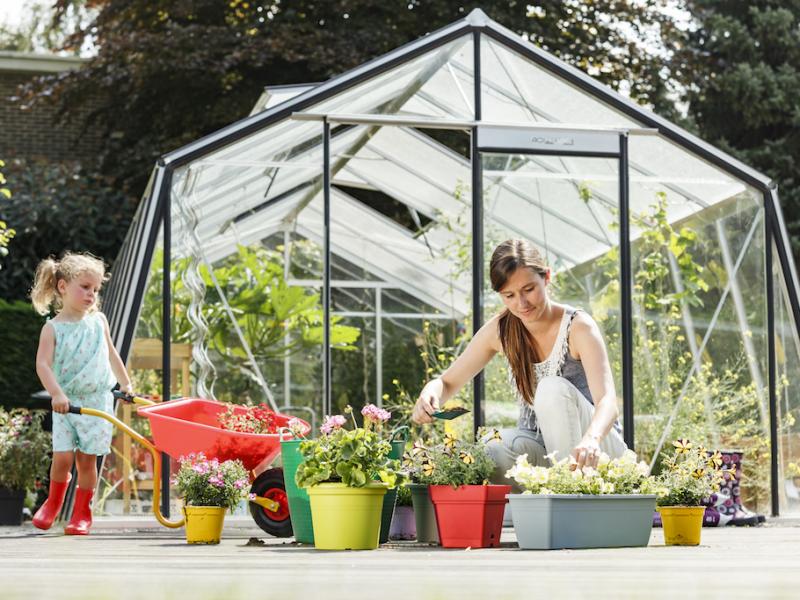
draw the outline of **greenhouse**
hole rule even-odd
[[[496,244],[511,237],[528,239],[541,249],[554,273],[554,299],[587,309],[602,328],[612,363],[626,442],[649,462],[678,434],[743,453],[748,506],[777,515],[800,511],[800,401],[791,391],[800,380],[798,281],[774,185],[768,178],[553,57],[476,10],[464,19],[324,83],[266,88],[250,116],[165,156],[157,164],[120,255],[104,302],[114,336],[141,392],[214,398],[229,402],[265,403],[318,425],[324,415],[373,402],[406,419],[424,381],[445,369],[481,324],[502,306],[488,284],[488,255]],[[462,427],[514,424],[517,410],[504,361],[498,356],[457,400],[472,411],[473,421],[459,419]],[[108,498],[120,493],[127,512],[146,485],[129,474],[148,471],[143,459],[120,441],[103,472]]]

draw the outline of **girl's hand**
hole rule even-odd
[[[584,468],[584,466],[593,467],[597,467],[601,451],[598,436],[586,433],[579,444],[572,450],[570,463],[572,470]]]
[[[69,407],[69,401],[67,397],[63,394],[58,394],[52,398],[51,402],[52,410],[57,413],[62,414],[67,414]]]
[[[440,398],[434,392],[430,390],[427,384],[421,392],[419,397],[415,405],[411,418],[414,423],[419,424],[425,424],[433,422],[432,413],[438,411],[440,406]]]

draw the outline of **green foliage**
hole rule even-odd
[[[8,412],[0,407],[0,486],[15,490],[32,490],[37,480],[44,478],[49,467],[51,450],[51,435],[42,429],[43,413],[17,409]]]
[[[28,302],[18,302],[8,303],[0,298],[0,331],[2,331],[3,351],[0,355],[0,388],[3,392],[0,396],[0,404],[9,407],[25,405],[31,394],[42,389],[42,385],[38,378],[35,368],[35,360],[40,332],[45,319],[36,313]]]
[[[450,485],[456,488],[462,485],[475,485],[486,484],[494,468],[494,464],[486,450],[486,443],[499,443],[490,438],[485,442],[467,442],[456,438],[450,434],[446,434],[442,442],[434,445],[416,442],[404,456],[404,464],[414,482],[435,485]]]
[[[673,441],[672,453],[664,453],[664,459],[662,463],[662,471],[657,478],[657,483],[660,489],[657,503],[661,506],[699,506],[702,500],[709,497],[718,490],[724,477],[735,477],[735,470],[722,470],[723,460],[719,452],[709,453],[703,445],[693,443],[687,439]]]
[[[232,323],[223,299],[214,282],[214,278],[226,299],[237,324],[256,361],[264,372],[270,365],[287,356],[318,353],[322,345],[323,327],[323,314],[319,292],[311,288],[289,285],[285,280],[282,252],[257,246],[240,246],[236,252],[213,266],[213,277],[206,264],[201,266],[201,273],[206,289],[201,311],[208,325],[208,342],[220,381],[225,385],[218,396],[226,401],[239,403],[254,395],[261,396],[256,374]],[[197,335],[186,314],[192,297],[182,280],[182,274],[191,266],[191,258],[173,260],[171,267],[171,329],[173,342],[193,343]],[[137,332],[138,337],[161,337],[162,327],[163,251],[155,252]],[[331,321],[331,343],[333,351],[352,351],[360,335],[360,329],[342,324],[340,317],[332,316]]]
[[[306,440],[300,444],[300,451],[304,459],[296,473],[296,482],[299,487],[308,487],[327,482],[340,482],[349,487],[361,487],[379,480],[392,488],[405,482],[405,475],[400,469],[399,461],[389,458],[392,445],[377,432],[358,427],[353,420],[354,428],[350,431],[338,425],[330,431],[313,440]]]
[[[221,463],[216,459],[208,460],[201,452],[180,458],[180,469],[174,477],[173,482],[179,494],[183,498],[186,505],[193,506],[213,506],[231,509],[247,496],[250,485],[247,471],[239,460],[229,460]]]
[[[17,233],[11,245],[12,251],[6,259],[0,283],[0,299],[19,300],[26,298],[32,283],[34,271],[39,261],[49,255],[59,255],[65,250],[88,251],[110,262],[114,260],[129,225],[134,205],[128,196],[115,188],[107,178],[93,174],[78,165],[67,165],[15,160],[7,164],[7,169],[14,182],[14,195],[0,203],[0,219],[14,224]]]
[[[398,487],[397,499],[396,506],[412,506],[412,496],[411,491],[407,484]]]
[[[670,17],[659,9],[664,1],[600,0],[589,3],[576,0],[543,0],[533,8],[524,3],[495,0],[473,0],[457,4],[445,0],[413,1],[401,4],[374,0],[346,0],[277,2],[198,0],[177,3],[172,0],[104,0],[91,20],[64,47],[73,51],[90,40],[98,54],[79,72],[50,77],[30,89],[27,100],[52,101],[67,118],[76,118],[89,99],[100,102],[88,125],[103,132],[103,171],[136,192],[144,190],[147,175],[157,154],[183,145],[247,115],[265,85],[324,81],[463,17],[474,8],[481,7],[489,16],[614,88],[625,87],[635,99],[654,106],[663,103],[666,89],[660,76],[661,57],[641,40],[672,28]],[[56,15],[63,15],[68,7],[82,6],[84,0],[56,0]]]
[[[671,30],[666,37],[674,55],[667,65],[683,89],[682,100],[687,103],[691,124],[700,136],[768,175],[777,183],[796,256],[800,256],[800,124],[796,101],[800,94],[800,3],[769,0],[684,0],[683,7],[691,16],[691,27]]]
[[[518,457],[514,466],[506,472],[506,476],[515,480],[522,488],[526,494],[574,494],[603,495],[654,494],[656,490],[655,481],[649,474],[649,466],[643,462],[637,462],[635,453],[628,449],[620,458],[611,459],[603,453],[596,468],[585,466],[579,469],[574,467],[574,461],[567,457],[554,463],[551,467],[529,465],[526,454]]]

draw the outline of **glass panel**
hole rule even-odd
[[[330,114],[394,114],[419,117],[472,119],[474,115],[473,98],[473,52],[472,35],[468,34],[372,78],[327,100],[306,109],[307,112],[318,112]]]
[[[636,427],[636,450],[647,460],[651,460],[676,437],[686,437],[710,447],[732,452],[725,458],[743,456],[743,475],[736,489],[725,488],[719,494],[740,494],[749,509],[765,512],[769,505],[769,446],[767,397],[765,388],[766,322],[763,205],[762,196],[739,182],[729,181],[726,192],[740,191],[726,198],[693,194],[709,207],[684,218],[676,218],[685,203],[655,187],[648,210],[634,210],[630,218],[640,234],[633,244],[634,324],[634,368]],[[664,155],[662,165],[676,165],[675,159]],[[687,167],[686,174],[703,167]]]
[[[469,196],[462,179],[468,180],[469,171],[463,160],[420,131],[403,128],[361,126],[341,129],[332,145],[332,168],[331,247],[337,261],[346,261],[353,276],[333,282],[333,295],[346,307],[345,297],[360,289],[358,277],[370,291],[370,307],[365,300],[359,314],[352,307],[341,311],[342,323],[358,329],[351,347],[334,353],[334,401],[347,401],[357,409],[369,402],[392,407],[399,421],[407,421],[417,393],[426,380],[448,367],[458,339],[464,333],[470,308],[469,205],[463,200]],[[471,403],[471,390],[464,390],[455,401]],[[394,351],[404,348],[407,354],[389,357],[388,348]],[[360,183],[355,189],[344,184],[357,178]],[[465,435],[470,425],[465,418]],[[467,255],[459,254],[466,247]]]
[[[192,366],[194,394],[234,403],[265,403],[318,424],[322,416],[322,306],[321,302],[322,178],[322,126],[318,123],[281,123],[176,171],[172,191],[173,273],[176,288],[173,298],[176,312],[183,320],[173,331],[173,341],[188,344],[194,349]],[[203,319],[188,320],[184,314],[196,310]],[[208,361],[203,361],[197,347],[206,346]],[[298,136],[286,135],[291,128]],[[276,139],[286,144],[278,147]]]
[[[787,284],[780,266],[777,250],[773,243],[773,282],[775,297],[775,334],[778,384],[777,391],[779,450],[779,482],[780,514],[784,516],[800,514],[800,398],[790,392],[800,379],[800,339],[797,326],[793,317],[787,291]]]
[[[99,514],[152,516],[152,492],[154,483],[152,457],[148,451],[123,432],[115,428],[112,440],[111,453],[104,458],[96,500],[96,510]],[[147,280],[140,313],[136,326],[132,347],[129,353],[127,367],[135,392],[157,400],[161,400],[162,388],[163,241],[163,227],[159,226],[159,231],[151,263],[147,271]],[[183,368],[183,348],[178,345],[173,345],[171,393],[180,394],[190,385],[190,380]],[[149,420],[139,417],[132,405],[120,402],[117,407],[116,417],[144,436],[150,437]],[[177,514],[176,495],[171,491],[171,515]]]
[[[505,309],[499,295],[491,289],[489,258],[496,245],[509,238],[526,239],[539,249],[554,274],[551,297],[557,302],[582,308],[593,315],[603,331],[614,373],[616,389],[620,404],[622,396],[620,356],[618,229],[615,222],[618,212],[618,161],[614,159],[541,156],[515,154],[483,153],[482,158],[485,255],[484,321]],[[486,424],[492,426],[503,427],[516,425],[519,409],[505,358],[497,355],[486,369]]]
[[[542,68],[516,52],[482,35],[481,42],[481,81],[482,117],[485,121],[522,123],[533,122],[553,122],[615,127],[626,127],[639,126],[636,122],[601,101]]]

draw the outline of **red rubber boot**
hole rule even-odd
[[[64,531],[66,535],[88,535],[92,522],[91,503],[94,492],[93,489],[76,488],[72,516]]]
[[[53,524],[62,508],[67,488],[68,488],[69,480],[62,482],[54,481],[50,481],[48,497],[44,503],[35,514],[32,521],[33,525],[38,528],[44,530],[48,530]]]

